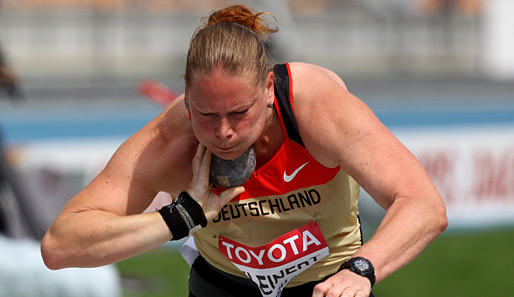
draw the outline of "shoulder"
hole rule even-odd
[[[337,165],[336,156],[328,151],[331,151],[324,146],[334,145],[334,142],[340,139],[341,131],[347,124],[341,119],[347,118],[346,113],[350,110],[355,110],[352,105],[355,98],[349,93],[345,84],[341,78],[334,72],[326,68],[312,64],[302,63],[290,63],[290,67],[293,87],[293,103],[295,116],[300,134],[309,153],[319,162],[328,167],[333,167]]]
[[[127,143],[123,144],[131,143],[136,147],[144,148],[145,147],[149,147],[154,149],[159,148],[164,149],[168,146],[184,141],[186,139],[194,139],[187,111],[184,106],[183,99],[183,95],[180,95],[175,101],[170,104],[159,114],[146,125],[128,139]]]
[[[147,187],[157,191],[164,191],[173,193],[182,188],[184,183],[187,183],[192,173],[191,168],[191,161],[194,155],[196,143],[187,112],[183,104],[183,95],[175,100],[176,101],[169,105],[157,116],[141,129],[129,138],[118,150],[112,160],[115,165],[125,169],[136,179],[145,181]]]
[[[341,78],[337,74],[330,70],[324,67],[312,64],[299,62],[290,62],[289,65],[293,81],[293,85],[297,87],[297,91],[306,89],[310,87],[317,88],[321,85],[328,84],[333,84],[333,83],[346,90],[347,88],[345,84]]]
[[[158,193],[162,191],[174,194],[187,187],[192,176],[191,161],[194,155],[196,145],[188,120],[187,112],[182,104],[174,102],[147,124],[125,141],[114,154],[104,169],[78,194],[73,198],[74,204],[70,209],[95,208],[105,210],[122,215],[140,213],[148,207]]]

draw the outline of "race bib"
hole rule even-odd
[[[226,257],[258,286],[263,297],[279,297],[283,289],[288,282],[311,266],[315,263],[329,254],[329,250],[322,233],[316,221],[287,233],[277,238],[271,242],[262,246],[256,247],[251,247],[222,236],[219,237],[219,250]]]

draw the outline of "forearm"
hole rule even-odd
[[[67,267],[93,267],[105,265],[117,262],[149,250],[156,247],[169,240],[173,236],[159,213],[150,213],[127,216],[120,216],[100,210],[90,210],[77,213],[73,213],[59,217],[46,234],[42,242],[42,254],[46,265],[52,269],[59,269]]]
[[[407,198],[397,198],[388,210],[380,225],[371,239],[360,248],[355,255],[355,257],[360,256],[369,259],[374,265],[377,282],[382,280],[410,262],[421,253],[426,246],[445,230],[447,222],[444,205],[439,200],[435,201],[426,201],[423,203],[417,202]]]

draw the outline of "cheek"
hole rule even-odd
[[[249,133],[251,129],[255,126],[256,122],[254,119],[248,118],[247,119],[241,120],[236,122],[235,127],[236,132],[241,133]]]
[[[192,125],[193,131],[195,135],[198,140],[209,138],[209,134],[211,134],[214,129],[215,125],[211,123],[204,121],[192,120]]]
[[[264,126],[265,120],[263,117],[256,116],[254,117],[250,117],[239,123],[238,129],[238,133],[240,133],[248,135],[248,137],[258,137],[262,131],[262,130]]]

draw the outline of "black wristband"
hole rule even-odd
[[[201,206],[185,191],[182,191],[176,200],[169,205],[162,207],[158,212],[160,213],[167,225],[173,235],[172,240],[178,240],[190,235],[194,232],[206,226],[207,226],[207,220],[204,212]]]

